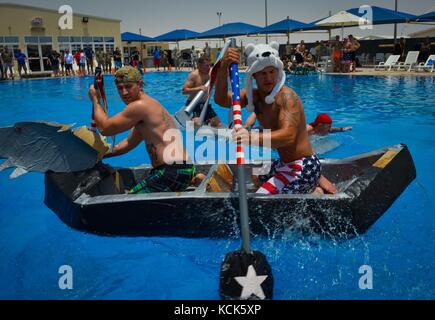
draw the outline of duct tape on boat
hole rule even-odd
[[[392,161],[399,152],[389,150],[391,151],[387,151],[373,166],[378,168],[383,169]]]

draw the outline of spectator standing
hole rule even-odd
[[[2,55],[4,67],[5,78],[8,79],[8,69],[10,73],[10,77],[13,81],[14,78],[13,61],[13,56],[12,52],[10,52],[7,46],[6,46]]]
[[[429,58],[431,51],[431,44],[430,39],[431,38],[427,37],[426,38],[421,44],[420,52],[419,57],[420,62],[427,62],[425,61]]]
[[[161,52],[159,48],[157,47],[155,47],[153,54],[153,58],[154,68],[158,69],[156,70],[159,71],[160,71],[161,57]]]
[[[22,71],[24,70],[26,77],[27,75],[27,68],[26,64],[27,58],[25,54],[20,50],[22,49],[18,49],[16,53],[15,52],[15,57],[17,61],[18,67],[18,72],[21,80],[22,78]]]
[[[205,46],[203,50],[204,54],[206,57],[206,58],[210,60],[211,58],[211,49],[206,41]]]
[[[64,56],[65,64],[65,73],[67,76],[74,75],[73,66],[74,57],[73,57],[72,53],[68,50],[67,50]]]
[[[103,50],[101,48],[97,48],[99,49],[96,49],[96,56],[97,64],[98,68],[103,69],[105,65],[105,59]]]
[[[111,73],[112,65],[112,53],[110,51],[106,51],[106,52],[104,55],[105,64],[104,62],[105,67],[105,69],[104,67],[106,73]]]
[[[402,37],[401,37],[399,42],[396,43],[394,47],[394,51],[393,54],[396,55],[400,55],[400,61],[404,61],[405,57],[405,52],[406,46],[405,39]]]
[[[54,50],[53,49],[48,57],[48,64],[52,67],[53,75],[54,77],[58,77],[60,72],[59,70],[60,62],[59,57],[60,59],[60,54],[58,53]]]
[[[114,58],[115,68],[116,71],[122,67],[122,55],[120,49],[117,47],[114,52],[113,54]]]
[[[94,74],[94,59],[95,55],[94,52],[91,46],[90,48],[89,46],[85,48],[86,62],[87,66],[87,70],[88,74]]]
[[[86,74],[86,63],[87,59],[86,55],[83,50],[80,50],[80,62],[79,69],[80,69],[79,73],[81,76],[85,76]]]

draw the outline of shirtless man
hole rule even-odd
[[[196,172],[195,166],[187,163],[188,157],[183,145],[181,137],[173,120],[167,110],[157,101],[143,92],[143,82],[139,71],[135,68],[128,66],[118,70],[115,75],[115,82],[120,96],[126,106],[121,112],[111,118],[107,116],[100,104],[95,88],[91,86],[89,90],[89,96],[93,104],[96,124],[103,136],[112,136],[130,130],[128,138],[116,145],[113,151],[106,154],[106,158],[124,154],[135,148],[143,141],[145,144],[152,163],[153,169],[147,177],[130,191],[130,193],[173,192],[184,191],[190,184]],[[180,135],[171,141],[166,141],[163,136],[170,128]],[[169,149],[171,159],[165,159],[164,155],[168,155]]]
[[[306,49],[304,41],[303,40],[296,46],[296,50],[295,55],[296,61],[298,65],[302,65],[304,62],[304,54]]]
[[[321,164],[318,158],[314,153],[307,134],[305,115],[301,100],[293,90],[285,86],[285,75],[283,71],[283,65],[278,53],[279,43],[273,42],[269,45],[248,45],[246,51],[248,67],[246,89],[241,91],[241,107],[247,106],[250,111],[254,110],[262,127],[271,130],[271,147],[278,150],[280,158],[273,163],[269,175],[258,177],[262,185],[256,193],[265,194],[310,193],[315,191],[321,176]],[[239,63],[240,57],[238,50],[232,48],[227,51],[222,60],[218,75],[215,96],[215,102],[224,107],[230,107],[232,103],[232,96],[228,89],[228,68],[231,63]],[[263,145],[263,133],[250,133],[243,127],[233,134],[234,141],[240,139],[244,143]],[[258,89],[252,90],[252,76],[256,81]]]
[[[210,80],[210,61],[208,57],[204,56],[198,59],[198,69],[191,72],[189,76],[182,89],[182,93],[189,96],[189,97],[186,103],[187,107],[190,103],[200,91],[208,92],[208,87],[204,85]],[[204,119],[204,123],[218,128],[223,126],[219,118],[213,109],[210,103],[207,108],[206,114]],[[202,100],[195,108],[193,112],[193,121],[195,126],[200,126],[200,117],[205,103],[208,97],[208,94],[205,94]]]

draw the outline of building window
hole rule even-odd
[[[59,50],[62,51],[70,50],[74,55],[78,50],[87,48],[91,48],[95,52],[98,50],[109,52],[114,52],[114,37],[106,36],[82,36],[84,37],[74,36],[68,37],[60,36],[56,39],[58,39],[59,46]]]
[[[39,39],[39,43],[52,43],[52,37],[50,36],[40,36]]]
[[[50,36],[25,36],[25,43],[52,43],[52,37]]]
[[[61,43],[70,42],[70,37],[64,36],[59,36],[58,38],[58,42]]]
[[[38,42],[38,37],[36,36],[25,36],[25,43],[38,43],[39,41]]]
[[[4,43],[19,43],[19,37],[17,36],[5,36],[4,39]]]
[[[77,36],[74,36],[70,37],[70,42],[72,42],[81,43],[82,41],[82,37]]]

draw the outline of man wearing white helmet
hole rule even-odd
[[[279,151],[280,159],[274,161],[269,175],[259,177],[259,182],[263,184],[256,193],[267,194],[291,194],[310,193],[315,190],[321,176],[321,164],[318,158],[314,153],[307,134],[305,113],[300,98],[293,90],[285,86],[285,74],[283,70],[283,64],[279,57],[279,43],[273,42],[269,45],[262,44],[256,45],[247,45],[245,53],[248,65],[245,90],[241,91],[241,105],[251,111],[255,111],[261,126],[265,129],[271,129],[271,146]],[[240,55],[237,49],[230,48],[223,57],[218,73],[215,95],[215,102],[224,107],[232,107],[232,95],[228,90],[228,70],[230,63],[240,63]],[[263,145],[263,133],[251,133],[243,128],[234,133],[234,140],[241,139],[243,143]],[[253,89],[252,80],[256,81],[257,89]]]

